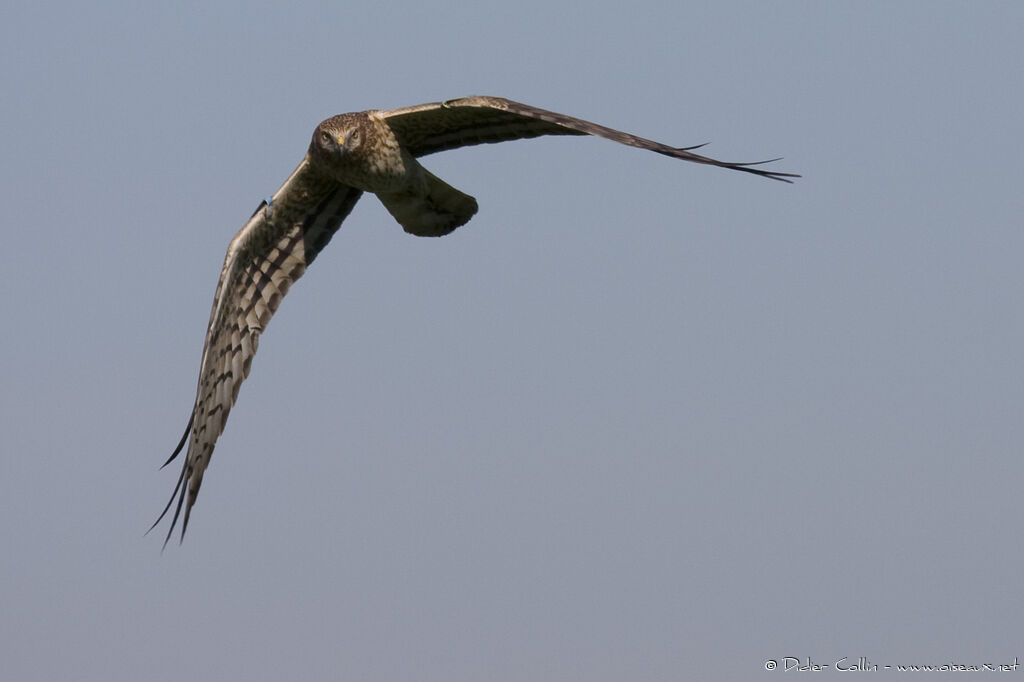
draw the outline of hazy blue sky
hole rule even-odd
[[[247,680],[588,681],[780,679],[787,655],[819,664],[972,665],[1024,662],[1023,509],[1024,375],[1023,6],[1019,3],[691,3],[407,2],[379,3],[5,4],[0,11],[0,204],[2,208],[0,373],[0,675],[6,680]],[[302,158],[314,125],[337,112],[409,105],[470,94],[501,95],[678,145],[710,142],[708,154],[738,162],[785,156],[775,167],[805,174],[795,186],[680,162],[592,138],[549,138],[429,156],[424,165],[481,202],[474,221],[443,240],[408,237],[373,197],[364,198],[270,324],[207,474],[185,543],[160,552],[161,534],[142,535],[171,493],[178,467],[158,471],[188,420],[213,290],[229,239]]]

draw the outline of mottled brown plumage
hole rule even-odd
[[[696,147],[676,148],[575,118],[495,97],[469,97],[388,111],[375,110],[334,116],[318,124],[305,157],[279,190],[258,209],[230,243],[217,287],[204,344],[196,399],[185,433],[164,467],[185,449],[186,453],[175,490],[152,530],[178,500],[164,544],[169,540],[183,508],[182,539],[213,450],[256,351],[259,337],[293,282],[298,279],[332,237],[363,192],[373,192],[406,231],[419,236],[443,236],[469,221],[478,209],[476,200],[435,177],[416,158],[457,147],[550,135],[594,135],[683,160],[731,169],[786,182],[799,175],[763,170],[752,164],[722,162],[693,153]]]

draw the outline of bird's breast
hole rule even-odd
[[[344,157],[331,170],[334,177],[339,181],[362,190],[375,193],[403,191],[422,182],[422,170],[418,162],[398,144],[389,129],[385,134],[368,135],[361,146]]]

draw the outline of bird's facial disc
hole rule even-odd
[[[345,156],[358,148],[361,143],[361,132],[357,126],[342,129],[332,126],[321,126],[315,131],[311,151],[315,151],[327,158],[336,158]]]
[[[320,135],[321,139],[321,144],[326,148],[334,151],[343,153],[355,149],[359,144],[361,139],[359,128],[352,128],[339,133],[334,131],[322,131]]]

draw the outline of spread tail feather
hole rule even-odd
[[[443,236],[469,221],[479,208],[474,198],[454,188],[424,169],[423,171],[427,191],[424,196],[410,192],[386,193],[378,193],[379,199],[406,232],[419,236]]]

